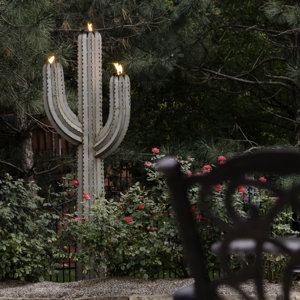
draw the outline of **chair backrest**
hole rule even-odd
[[[293,268],[300,265],[300,240],[289,241],[285,239],[275,239],[270,236],[272,225],[277,215],[287,207],[292,207],[295,212],[300,210],[299,194],[300,190],[300,184],[295,184],[287,188],[277,186],[268,181],[262,182],[248,176],[254,174],[271,174],[275,176],[292,176],[296,174],[300,175],[300,152],[285,150],[262,150],[253,154],[246,154],[228,161],[205,175],[198,174],[190,176],[184,174],[178,162],[172,158],[165,158],[159,162],[158,168],[164,174],[171,193],[172,202],[182,239],[185,259],[191,274],[195,279],[195,286],[197,299],[222,299],[217,293],[217,287],[223,284],[229,285],[238,291],[244,299],[252,299],[240,288],[240,284],[251,279],[256,283],[257,299],[266,299],[263,287],[263,252],[287,254],[289,258],[284,274],[282,298],[288,300]],[[197,225],[191,209],[191,204],[188,198],[190,188],[195,185],[199,186],[199,203],[203,217],[210,219],[212,223],[224,232],[222,239],[215,247],[220,259],[221,266],[224,272],[221,278],[211,280],[205,257],[203,240],[197,229]],[[234,196],[239,186],[267,190],[273,195],[277,197],[270,209],[264,214],[259,213],[256,205],[249,205],[247,216],[243,216],[236,211]],[[232,271],[228,263],[228,255],[235,246],[242,252],[252,251],[255,255],[252,263],[243,266],[237,271]],[[215,192],[215,185],[226,182],[226,189],[223,196],[224,211],[228,217],[227,221],[215,214],[211,207],[211,200]]]

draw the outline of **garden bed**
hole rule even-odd
[[[193,279],[170,279],[148,280],[125,278],[108,278],[104,279],[98,279],[88,280],[66,283],[60,283],[46,282],[32,283],[17,281],[10,281],[0,282],[0,299],[13,299],[17,298],[28,299],[42,299],[46,298],[51,299],[87,299],[91,298],[96,299],[124,300],[128,299],[133,300],[148,300],[146,299],[156,300],[160,299],[167,300],[171,299],[172,294],[178,289],[193,284]],[[266,283],[266,291],[270,299],[275,299],[280,290],[279,284],[271,283]],[[219,292],[227,297],[227,299],[239,299],[235,292],[226,287],[222,287]],[[290,300],[300,300],[300,283],[298,282],[293,285],[293,295]],[[254,295],[253,285],[250,283],[243,286],[249,295]]]

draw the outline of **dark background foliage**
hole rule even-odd
[[[298,66],[299,62],[298,21],[299,6],[297,1],[282,3],[275,1],[233,1],[185,0],[179,1],[171,0],[137,1],[70,0],[14,1],[0,0],[0,25],[1,97],[0,160],[3,170],[31,180],[37,178],[42,170],[33,154],[25,159],[25,153],[31,153],[30,144],[33,130],[39,127],[49,130],[44,124],[37,121],[43,119],[42,84],[41,68],[48,56],[54,54],[64,67],[67,95],[71,107],[76,111],[77,75],[77,36],[81,30],[85,30],[87,22],[92,22],[101,33],[103,41],[103,80],[104,112],[108,111],[108,81],[113,71],[112,62],[119,61],[124,64],[125,69],[131,80],[132,109],[130,127],[118,155],[148,151],[154,146],[179,147],[189,154],[196,151],[205,158],[205,152],[200,149],[212,149],[220,146],[217,152],[224,153],[225,149],[222,145],[227,144],[232,146],[228,153],[261,146],[283,144],[298,145],[300,138],[298,127],[299,87]]]

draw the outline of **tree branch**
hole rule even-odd
[[[296,83],[290,78],[285,76],[279,76],[266,74],[266,77],[273,79],[280,79],[288,81],[294,84]]]
[[[288,61],[284,58],[279,57],[275,57],[269,58],[264,60],[259,63],[257,63],[257,62],[259,58],[259,56],[254,64],[253,63],[252,69],[249,70],[242,73],[241,72],[241,76],[243,76],[251,73],[261,66],[269,62],[277,61],[281,61],[286,62]]]
[[[283,116],[271,111],[271,110],[265,108],[261,105],[259,105],[260,108],[266,112],[275,116],[281,119],[283,119],[293,123],[294,125],[298,125],[300,122],[297,122],[297,121],[287,117]]]
[[[37,175],[41,175],[50,173],[54,171],[63,165],[60,164],[58,165],[57,165],[54,167],[53,168],[41,171],[34,171],[34,174]]]
[[[240,82],[245,84],[256,85],[266,85],[281,86],[290,89],[292,88],[292,86],[286,83],[285,83],[278,81],[262,81],[256,80],[254,81],[246,79],[240,78],[239,77],[226,74],[216,71],[204,68],[202,68],[203,71],[219,76],[225,78]]]
[[[12,163],[1,160],[0,159],[0,163],[11,167],[17,170],[21,173],[24,174],[24,171],[20,168],[13,164]]]
[[[236,125],[237,127],[245,139],[245,141],[247,141],[251,146],[252,148],[255,144],[257,146],[258,144],[256,142],[249,140],[241,128],[237,123]]]
[[[221,28],[240,29],[242,29],[248,31],[255,31],[267,33],[275,37],[280,36],[286,34],[293,34],[297,32],[299,32],[300,28],[299,27],[283,31],[266,29],[267,28],[260,28],[256,26],[258,25],[245,26],[247,25],[239,25],[227,24],[223,26],[218,27]]]
[[[6,126],[9,130],[10,128],[11,132],[15,133],[19,133],[19,130],[18,130],[8,122],[2,118],[4,117],[2,115],[0,118],[0,122],[4,124],[4,126]]]
[[[38,171],[33,170],[34,174],[37,175],[41,175],[50,173],[56,170],[65,164],[61,163],[59,164],[58,164],[55,166],[51,168],[46,170]],[[72,159],[68,161],[65,161],[65,163],[71,163],[75,161]]]

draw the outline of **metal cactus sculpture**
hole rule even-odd
[[[86,218],[92,201],[87,201],[87,205],[82,206],[83,194],[87,193],[93,195],[98,195],[104,192],[104,168],[103,159],[109,155],[119,146],[125,135],[129,124],[130,114],[130,81],[128,76],[120,74],[111,77],[110,82],[110,105],[108,118],[106,123],[103,127],[102,116],[102,47],[101,36],[99,32],[80,33],[78,40],[78,116],[74,114],[68,105],[65,92],[63,69],[60,63],[46,63],[43,70],[44,84],[44,103],[47,116],[58,133],[73,144],[77,145],[78,191],[78,211]]]

